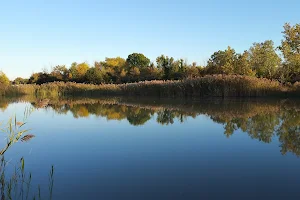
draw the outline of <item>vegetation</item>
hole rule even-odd
[[[18,121],[16,116],[10,118],[6,125],[1,124],[2,127],[1,132],[6,134],[7,140],[6,144],[0,151],[0,191],[1,199],[3,200],[10,199],[8,200],[17,199],[41,199],[41,191],[39,185],[37,188],[38,194],[32,191],[33,186],[32,183],[32,174],[25,171],[25,161],[23,156],[17,164],[14,169],[8,169],[12,167],[12,163],[8,162],[4,159],[4,155],[7,150],[14,144],[19,141],[24,142],[28,141],[34,137],[34,135],[30,134],[22,136],[30,130],[23,128],[26,124],[26,120],[33,110],[33,107],[25,109],[24,113],[24,117],[22,121]],[[54,168],[52,165],[49,175],[49,199],[53,199],[52,198],[54,179]]]
[[[46,98],[62,96],[86,96],[86,97],[107,95],[114,96],[123,95],[128,96],[132,95],[139,96],[170,97],[174,98],[178,97],[182,98],[213,97],[260,97],[277,96],[290,97],[299,96],[300,84],[296,83],[292,85],[290,84],[283,84],[277,81],[268,79],[237,75],[208,75],[203,77],[191,79],[167,81],[160,80],[152,81],[144,81],[135,83],[113,84],[99,84],[101,85],[67,82],[55,82],[38,85],[24,85],[10,86],[2,93],[7,96],[32,95],[43,98]]]
[[[0,75],[0,94],[13,95],[22,94],[51,95],[85,95],[89,94],[96,95],[110,94],[117,95],[147,95],[172,97],[197,96],[264,96],[272,94],[281,95],[285,95],[297,92],[299,88],[300,72],[300,24],[293,25],[288,24],[284,24],[283,39],[279,48],[274,47],[273,41],[269,40],[258,43],[254,43],[252,47],[242,53],[237,53],[231,46],[224,50],[216,51],[209,59],[206,66],[199,66],[194,62],[190,64],[182,59],[176,59],[172,57],[161,55],[156,58],[156,63],[151,62],[149,58],[140,53],[132,53],[125,59],[120,57],[112,58],[106,58],[105,61],[95,62],[93,66],[86,63],[72,63],[69,68],[64,65],[59,65],[52,68],[50,72],[44,70],[43,72],[33,73],[29,79],[17,77],[12,83],[18,87],[8,87],[9,83],[7,77],[2,72]],[[69,82],[82,83],[77,85]],[[67,82],[66,84],[56,82]]]

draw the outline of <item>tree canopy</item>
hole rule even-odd
[[[128,55],[126,59],[119,57],[106,57],[104,61],[95,61],[93,66],[85,62],[79,63],[73,62],[70,66],[62,65],[57,65],[52,68],[50,73],[46,70],[32,74],[29,79],[19,77],[12,82],[16,84],[34,83],[39,84],[56,81],[73,81],[81,83],[92,83],[96,84],[105,83],[124,83],[148,80],[179,80],[187,78],[194,78],[211,74],[235,74],[247,76],[256,76],[261,78],[276,79],[282,82],[289,82],[293,83],[300,80],[300,24],[293,25],[286,23],[283,27],[283,38],[279,47],[275,47],[273,40],[268,40],[260,42],[256,42],[248,49],[238,53],[234,48],[229,46],[225,49],[215,51],[210,57],[205,66],[198,66],[196,62],[189,63],[186,59],[181,58],[177,59],[173,57],[162,54],[155,59],[156,62],[152,62],[143,53],[132,53]],[[2,82],[8,83],[7,79],[2,75]]]

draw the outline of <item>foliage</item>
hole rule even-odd
[[[10,82],[7,76],[1,71],[0,72],[0,86],[4,87],[2,86],[7,86],[11,83]]]
[[[16,116],[10,118],[6,126],[0,130],[2,133],[6,133],[7,137],[7,142],[6,146],[1,149],[0,154],[1,159],[0,162],[0,191],[1,199],[5,200],[6,199],[36,199],[36,194],[31,191],[32,185],[32,174],[25,171],[25,161],[23,157],[21,158],[19,163],[12,173],[7,172],[12,170],[6,169],[13,164],[8,162],[4,159],[4,155],[7,150],[15,143],[19,141],[25,142],[29,140],[35,136],[31,134],[26,135],[22,137],[23,134],[30,131],[22,128],[26,125],[26,120],[33,110],[33,108],[27,108],[24,112],[24,117],[22,121],[18,121]],[[54,168],[52,165],[49,175],[49,199],[52,199],[53,188],[54,182]],[[41,199],[40,187],[38,187],[38,198]]]
[[[172,57],[168,58],[170,57],[162,55],[156,58],[157,67],[163,70],[163,79],[166,80],[171,78],[171,74],[174,66],[174,58]]]
[[[224,51],[218,51],[213,54],[209,60],[207,64],[207,69],[208,73],[213,74],[233,74],[234,72],[234,67],[236,56],[235,50],[228,46],[228,48]]]
[[[33,95],[44,98],[64,96],[99,96],[108,95],[143,96],[166,97],[178,97],[182,98],[193,97],[254,97],[271,96],[286,97],[299,96],[300,84],[296,83],[295,84],[285,85],[275,80],[266,79],[247,76],[235,75],[207,75],[203,77],[182,80],[166,81],[159,80],[153,81],[142,81],[134,83],[116,84],[102,84],[98,85],[69,82],[56,82],[37,85],[20,85],[8,87],[4,94],[5,96],[29,95]]]
[[[260,77],[273,78],[276,72],[276,70],[279,66],[281,60],[277,54],[276,54],[273,41],[269,40],[266,41],[262,43],[254,43],[249,52],[250,52],[250,62],[252,67],[256,72],[257,76]]]
[[[144,68],[148,66],[149,66],[150,62],[150,59],[143,55],[144,54],[138,53],[133,53],[127,56],[129,57],[126,60],[126,62],[129,68],[130,69],[134,67],[136,67],[140,69]]]
[[[99,83],[103,82],[103,75],[100,69],[98,68],[93,67],[89,69],[88,70],[85,75],[85,78],[88,83],[97,84],[101,84]]]
[[[284,40],[282,40],[281,45],[279,48],[281,51],[284,57],[283,67],[281,75],[281,79],[285,81],[290,81],[294,82],[298,80],[300,80],[300,24],[295,24],[297,25],[292,26],[288,23],[287,22],[284,26],[284,30],[283,32],[284,36]]]
[[[255,70],[252,69],[250,62],[250,55],[248,51],[244,51],[244,53],[242,54],[237,54],[236,61],[235,59],[234,71],[236,74],[250,76],[255,76],[256,73]]]
[[[273,41],[267,40],[261,43],[254,43],[250,49],[238,54],[233,47],[228,46],[226,50],[220,50],[213,53],[207,63],[206,67],[202,66],[198,66],[196,62],[189,63],[183,59],[176,59],[170,56],[161,55],[156,58],[156,63],[150,62],[150,59],[141,53],[133,53],[129,55],[126,60],[120,57],[106,57],[104,61],[95,61],[93,67],[84,62],[79,64],[74,62],[68,67],[64,65],[58,65],[53,68],[49,74],[46,70],[32,74],[29,80],[19,77],[12,83],[17,84],[41,84],[60,81],[69,82],[99,84],[115,84],[132,83],[141,81],[162,80],[181,80],[188,83],[187,79],[201,78],[205,76],[218,74],[229,75],[255,76],[259,78],[275,79],[285,84],[284,88],[289,88],[291,83],[293,84],[300,80],[300,41],[299,43],[300,27],[299,23],[293,26],[287,23],[284,26],[283,34],[284,38],[279,48],[275,50]],[[46,89],[42,89],[44,94],[48,93],[52,95],[64,93],[62,92],[55,93],[56,89],[51,88],[51,90]],[[29,87],[22,87],[23,91],[18,90],[18,93],[30,93],[33,89]],[[8,91],[13,92],[16,88],[7,88],[1,87],[0,92],[3,96],[3,91]],[[226,86],[212,85],[208,87],[220,87],[213,90],[219,90]],[[278,49],[282,52],[283,61],[277,54]],[[2,76],[5,83],[9,85],[9,80]],[[118,86],[120,91],[122,86]],[[101,89],[105,86],[99,86]]]
[[[22,84],[28,84],[29,79],[24,79],[20,77],[17,77],[13,82],[13,84],[17,84],[15,85]]]

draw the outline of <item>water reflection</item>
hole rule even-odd
[[[31,99],[25,99],[25,101],[30,101],[33,106],[38,109],[40,108],[53,110],[58,114],[66,114],[70,112],[76,118],[85,118],[91,116],[103,117],[109,120],[127,120],[131,125],[138,126],[143,125],[152,118],[158,123],[162,125],[171,125],[176,120],[182,123],[186,122],[189,117],[195,118],[200,115],[205,115],[215,122],[224,126],[224,135],[229,138],[239,130],[246,133],[253,139],[261,141],[265,143],[269,143],[278,138],[282,155],[291,152],[300,157],[300,106],[299,101],[293,100],[230,100],[226,101],[220,100],[207,100],[199,102],[176,101],[162,100],[153,100],[149,99],[145,100],[125,99],[116,98],[112,99],[81,99],[37,100],[33,98]],[[0,104],[1,109],[7,107],[8,103],[4,102]]]

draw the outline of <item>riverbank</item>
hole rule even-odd
[[[213,97],[296,97],[300,97],[300,83],[284,85],[277,81],[253,77],[236,75],[208,75],[200,78],[172,81],[163,81],[159,80],[153,81],[147,81],[123,84],[100,84],[100,85],[76,83],[70,82],[55,82],[38,85],[33,84],[21,85],[12,85],[5,88],[2,88],[1,93],[2,96],[34,95],[38,97],[45,98],[61,96],[97,97],[104,96],[136,96],[170,98],[190,98]]]

